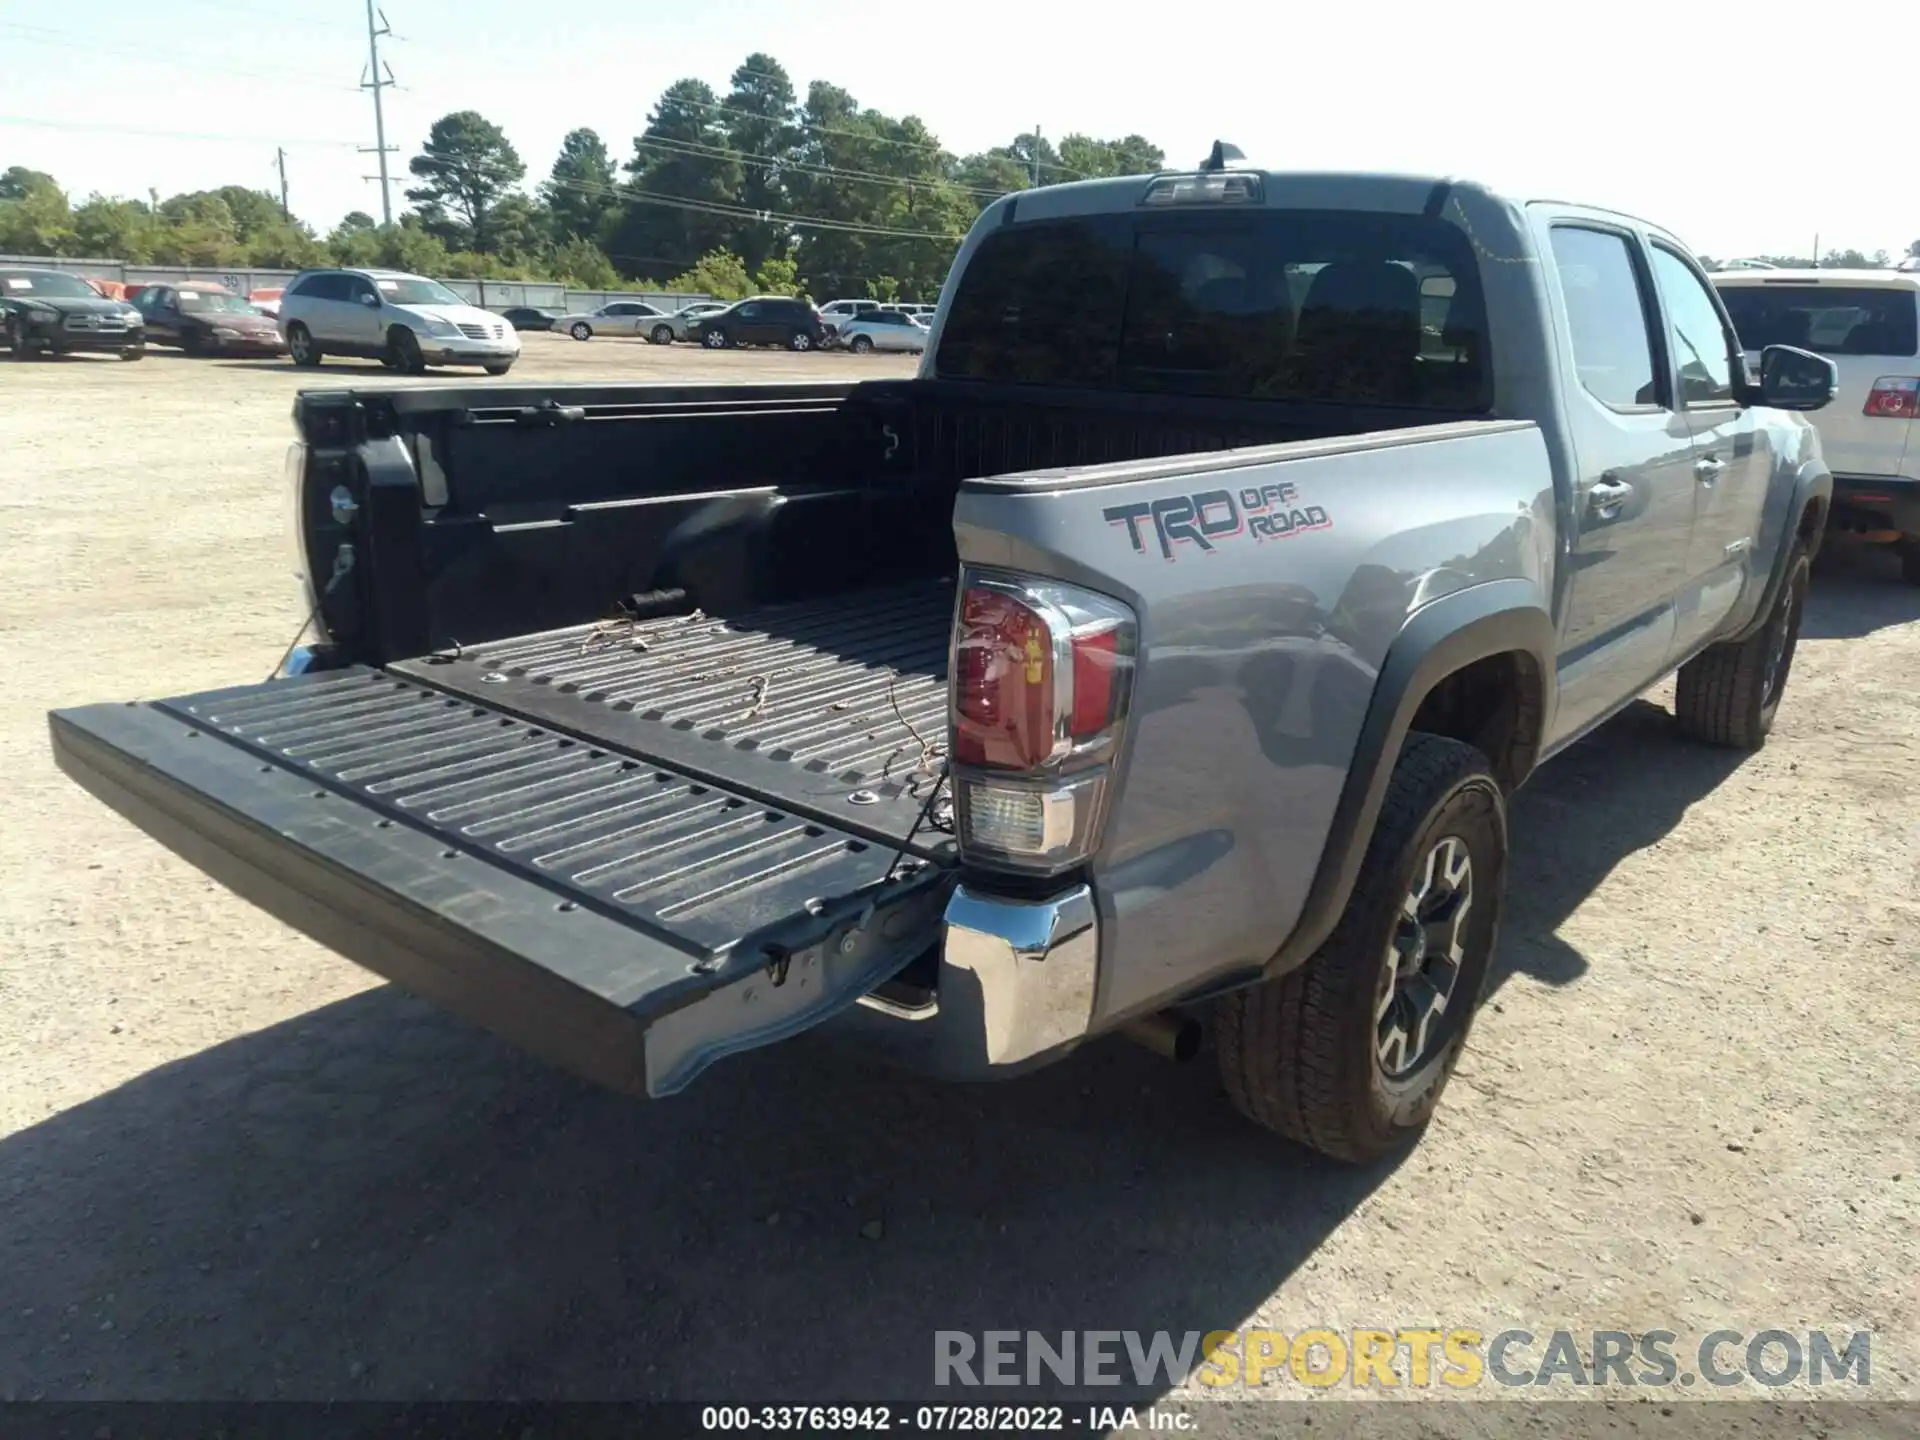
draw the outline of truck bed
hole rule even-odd
[[[945,684],[954,582],[941,579],[723,615],[694,613],[659,619],[574,626],[396,663],[390,671],[709,782],[718,783],[879,841],[935,857],[948,847],[942,831],[916,822],[932,791],[945,735]]]

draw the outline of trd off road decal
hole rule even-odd
[[[1290,538],[1302,532],[1330,528],[1332,521],[1320,505],[1297,505],[1298,487],[1286,481],[1236,490],[1218,489],[1105,508],[1102,515],[1110,525],[1125,524],[1134,552],[1145,553],[1148,525],[1164,560],[1176,559],[1176,546],[1190,544],[1207,553],[1214,553],[1217,543],[1249,533],[1258,541]]]

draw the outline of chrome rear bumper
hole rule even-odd
[[[821,1028],[822,1037],[888,1063],[949,1079],[990,1079],[1014,1075],[1063,1056],[1087,1035],[1092,1014],[1098,965],[1098,924],[1091,890],[1084,883],[1043,901],[1009,900],[957,885],[948,903],[935,999],[913,1008],[871,994]]]

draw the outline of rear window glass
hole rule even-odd
[[[1277,211],[1106,215],[1012,226],[988,236],[968,264],[947,314],[936,369],[948,378],[1271,400],[1485,410],[1491,403],[1484,307],[1471,245],[1458,229],[1442,220],[1380,212]]]
[[[1825,285],[1765,284],[1721,287],[1720,292],[1743,348],[1756,350],[1772,344],[1794,345],[1828,355],[1910,357],[1920,350],[1920,331],[1917,327],[1914,290]]]

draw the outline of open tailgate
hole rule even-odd
[[[59,767],[99,798],[219,882],[332,949],[547,1059],[616,1089],[662,1095],[681,1089],[715,1058],[797,1034],[855,1001],[938,941],[948,878],[934,866],[756,799],[381,671],[359,667],[147,703],[93,706],[51,713],[52,744]]]

